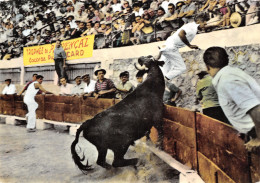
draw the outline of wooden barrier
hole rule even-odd
[[[175,158],[191,168],[197,169],[197,158],[196,143],[195,120],[195,113],[187,110],[166,105],[165,109],[164,120],[164,141],[163,139],[164,150]]]
[[[164,131],[163,146],[164,150],[173,157],[189,167],[197,170],[204,181],[211,183],[248,183],[260,181],[260,149],[258,152],[249,154],[244,147],[244,141],[237,136],[237,132],[233,127],[199,113],[176,107],[166,105],[163,120],[164,125],[163,127]],[[42,95],[37,95],[36,100],[39,106],[36,112],[37,118],[53,120],[62,122],[79,123],[91,118],[98,113],[114,105],[121,101],[116,99],[105,99],[85,98],[66,96]],[[23,102],[22,96],[4,95],[0,95],[0,114],[13,115],[24,117],[27,112],[27,109]],[[154,127],[150,135],[155,142],[157,133]]]
[[[244,146],[244,141],[239,137],[237,132],[232,127],[212,118],[211,118],[197,112],[196,117],[197,133],[198,155],[198,161],[200,165],[204,165],[199,167],[199,171],[203,179],[207,182],[214,182],[216,179],[220,182],[233,182],[229,179],[231,179],[235,182],[240,183],[245,183],[250,182],[250,173],[248,159],[248,155],[246,150]]]

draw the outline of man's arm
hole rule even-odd
[[[255,125],[256,136],[257,136],[256,138],[251,140],[247,143],[245,144],[246,148],[250,151],[253,151],[257,149],[255,148],[260,148],[260,105],[258,105],[256,106],[250,110],[249,109],[248,113],[251,117]]]
[[[180,38],[189,48],[194,49],[198,49],[200,48],[196,45],[191,45],[188,40],[186,36],[186,32],[183,30],[181,30],[178,35]]]
[[[46,94],[53,94],[53,93],[48,91],[43,88],[41,84],[37,83],[35,83],[35,89],[40,89],[42,91]]]

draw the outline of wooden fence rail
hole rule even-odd
[[[260,181],[260,150],[255,153],[248,153],[244,146],[244,141],[238,135],[236,130],[231,126],[197,112],[191,111],[185,109],[165,105],[164,122],[164,134],[163,145],[164,151],[182,163],[198,171],[204,181],[210,183],[252,183]],[[63,122],[80,123],[91,118],[98,113],[114,105],[120,101],[116,99],[105,99],[83,98],[67,96],[37,95],[36,100],[39,106],[36,112],[37,118],[53,120]],[[20,116],[18,117],[24,117],[27,112],[26,106],[23,102],[22,96],[10,95],[0,95],[0,114]],[[152,133],[157,133],[153,128]]]

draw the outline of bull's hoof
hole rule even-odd
[[[112,165],[114,167],[118,167],[131,166],[129,165],[135,166],[137,164],[138,160],[137,158],[132,158],[134,159],[129,159],[115,160]]]
[[[113,167],[111,165],[105,162],[98,162],[97,160],[97,164],[102,167],[106,169],[111,169]]]

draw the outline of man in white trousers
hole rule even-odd
[[[27,127],[27,132],[35,132],[36,120],[36,110],[38,107],[38,105],[36,101],[35,100],[35,96],[39,90],[40,90],[46,94],[52,94],[52,93],[45,90],[41,85],[42,82],[44,77],[40,75],[37,75],[36,80],[37,81],[32,82],[28,87],[26,93],[24,97],[24,102],[27,106],[28,110],[28,112],[26,115],[27,120],[27,124],[26,129]]]
[[[204,29],[206,25],[206,23],[203,15],[200,15],[195,18],[195,22],[188,23],[179,28],[173,35],[169,36],[160,50],[159,55],[154,59],[158,60],[166,62],[165,63],[161,68],[166,80],[171,80],[186,71],[186,66],[183,59],[180,54],[179,52],[179,48],[186,46],[190,47],[192,49],[198,49],[200,48],[196,45],[192,45],[189,43],[193,40],[197,33],[198,29]]]

